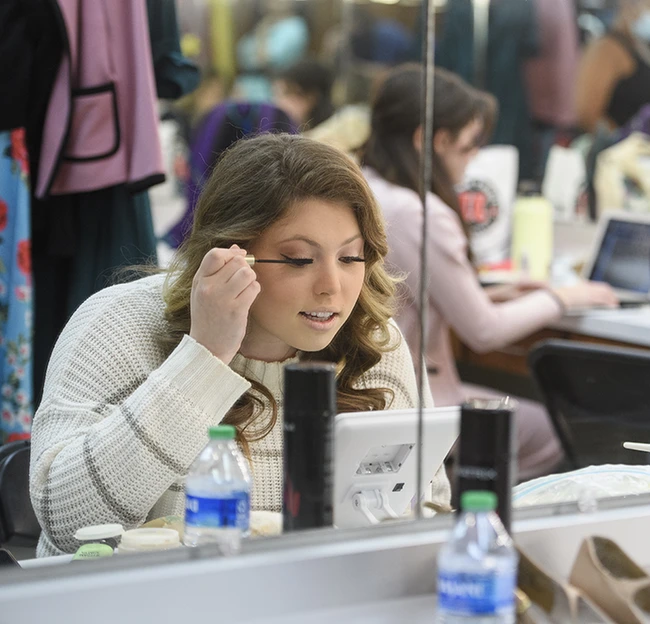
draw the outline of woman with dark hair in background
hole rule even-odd
[[[617,302],[612,290],[604,284],[581,283],[576,286],[552,289],[542,284],[524,283],[490,291],[482,289],[471,261],[467,230],[461,218],[455,187],[462,179],[469,161],[488,138],[496,117],[496,103],[492,96],[471,87],[455,74],[437,68],[435,73],[432,165],[432,186],[427,196],[429,281],[428,300],[429,334],[425,352],[430,384],[437,406],[457,404],[478,391],[461,384],[454,362],[450,339],[450,326],[466,345],[476,352],[487,352],[502,347],[536,331],[560,317],[565,309],[597,304],[614,306]],[[421,110],[421,86],[424,82],[420,65],[406,65],[395,68],[380,87],[372,107],[371,135],[364,149],[364,173],[384,212],[389,239],[388,264],[407,274],[403,290],[404,306],[396,318],[413,352],[419,349],[418,295],[422,213],[419,167],[422,141]],[[545,410],[537,404],[522,399],[517,417],[519,475],[522,480],[553,471],[562,458],[561,449]],[[480,388],[477,394],[486,395],[495,392]]]
[[[334,112],[334,107],[331,100],[331,94],[333,83],[333,75],[327,67],[315,60],[303,60],[293,65],[286,70],[278,74],[273,84],[274,102],[280,109],[284,110],[295,123],[304,131],[314,128],[330,117]]]

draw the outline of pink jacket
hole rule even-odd
[[[36,197],[86,192],[126,183],[136,192],[164,180],[162,156],[158,134],[155,89],[145,0],[57,0],[68,38],[48,106],[43,134],[41,160],[36,182]]]
[[[561,315],[560,306],[549,292],[540,290],[506,303],[494,304],[483,290],[467,257],[468,242],[456,213],[431,193],[428,198],[428,256],[429,272],[428,323],[429,331],[425,357],[430,372],[429,379],[435,404],[441,406],[459,404],[464,398],[451,347],[449,329],[450,325],[462,341],[475,352],[487,352],[502,347],[536,331]],[[396,319],[413,353],[417,353],[419,347],[418,310],[419,259],[422,207],[419,196],[411,190],[389,183],[370,168],[364,168],[364,174],[386,218],[389,247],[388,264],[406,275],[401,308]]]

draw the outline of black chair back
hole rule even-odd
[[[539,343],[529,354],[528,363],[572,468],[581,468],[596,464],[650,464],[650,454],[624,449],[622,445],[624,441],[650,442],[650,351],[590,344],[561,340],[552,340]]]
[[[17,539],[24,545],[30,543],[36,544],[41,531],[30,500],[29,487],[30,441],[19,441],[0,446],[0,545],[4,545]]]

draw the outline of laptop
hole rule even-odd
[[[338,528],[351,528],[375,524],[390,518],[401,518],[410,507],[417,491],[418,451],[418,411],[413,409],[340,413],[335,417],[334,467],[334,497],[333,501],[334,523]],[[431,481],[458,437],[460,424],[460,407],[425,408],[423,421],[421,493],[426,499]]]
[[[606,212],[601,215],[592,248],[582,272],[582,277],[589,280],[605,282],[613,287],[622,304],[650,302],[650,214],[640,214],[625,212]]]

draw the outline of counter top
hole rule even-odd
[[[568,315],[551,325],[552,328],[573,333],[627,343],[644,347],[650,347],[650,305],[645,307],[611,310],[591,310],[579,315]]]

